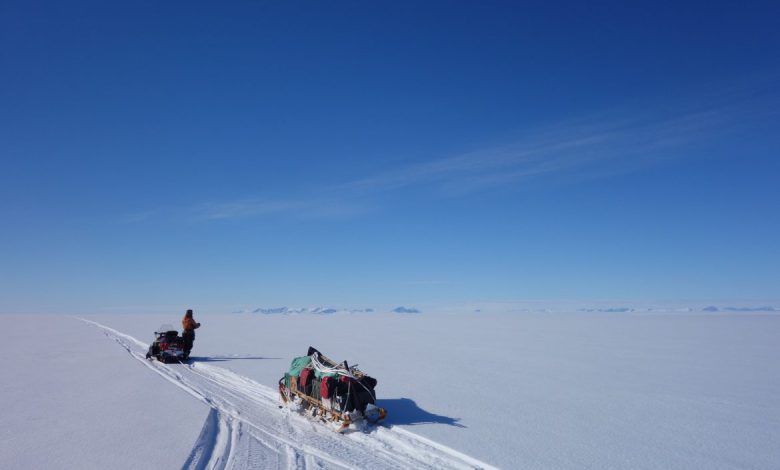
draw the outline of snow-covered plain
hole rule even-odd
[[[248,314],[201,316],[195,313],[201,324],[190,365],[164,365],[143,360],[145,346],[160,323],[177,323],[181,315],[39,316],[0,316],[0,352],[3,356],[3,380],[0,384],[0,468],[488,468],[599,469],[780,468],[780,341],[780,315],[773,313],[658,314],[606,313],[407,315],[373,313],[322,315],[270,315]],[[377,396],[390,413],[383,427],[341,435],[277,406],[276,384],[294,356],[303,355],[310,344],[334,359],[347,359],[378,379]]]

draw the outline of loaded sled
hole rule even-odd
[[[386,411],[376,406],[375,388],[377,380],[365,374],[354,366],[350,367],[346,361],[338,363],[321,354],[317,349],[310,346],[307,355],[293,359],[289,370],[279,381],[279,387],[282,403],[289,406],[298,406],[312,416],[337,425],[337,431],[343,431],[352,423],[361,421],[375,423],[386,417]]]
[[[155,338],[146,354],[146,358],[149,359],[153,357],[164,363],[175,362],[180,362],[187,359],[187,353],[185,349],[185,339],[179,335],[178,331],[174,329],[171,325],[162,325],[155,333]]]

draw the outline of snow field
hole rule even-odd
[[[0,468],[19,468],[157,468],[458,468],[599,469],[780,468],[780,365],[775,359],[779,352],[780,315],[751,313],[654,315],[607,313],[491,315],[247,315],[200,316],[201,324],[190,365],[165,365],[142,358],[158,324],[176,323],[178,315],[112,315],[80,319],[54,316],[0,316],[5,378],[0,387],[5,410],[0,416]],[[336,360],[347,359],[378,379],[378,403],[390,411],[384,425],[367,432],[333,433],[327,426],[278,407],[276,384],[294,356],[303,355],[310,344]],[[30,338],[46,346],[30,355]]]
[[[103,331],[135,359],[209,406],[211,411],[184,467],[194,469],[277,468],[338,468],[343,469],[382,468],[455,469],[490,468],[486,464],[410,433],[387,428],[366,428],[366,432],[336,434],[331,428],[280,408],[278,391],[223,368],[195,361],[190,364],[167,365],[144,359],[147,345],[128,335],[90,320],[84,320]]]
[[[63,316],[0,316],[0,354],[2,358],[0,392],[0,469],[84,469],[179,468],[186,460],[209,409],[129,360],[126,352],[115,346],[93,327],[75,319]]]

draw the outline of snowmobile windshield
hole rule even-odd
[[[179,331],[170,324],[164,324],[160,326],[155,331],[156,334],[165,333],[171,331]]]

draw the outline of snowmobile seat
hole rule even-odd
[[[157,333],[157,339],[161,341],[164,340],[169,342],[174,340],[178,338],[178,331],[174,330],[170,331],[160,332]]]

